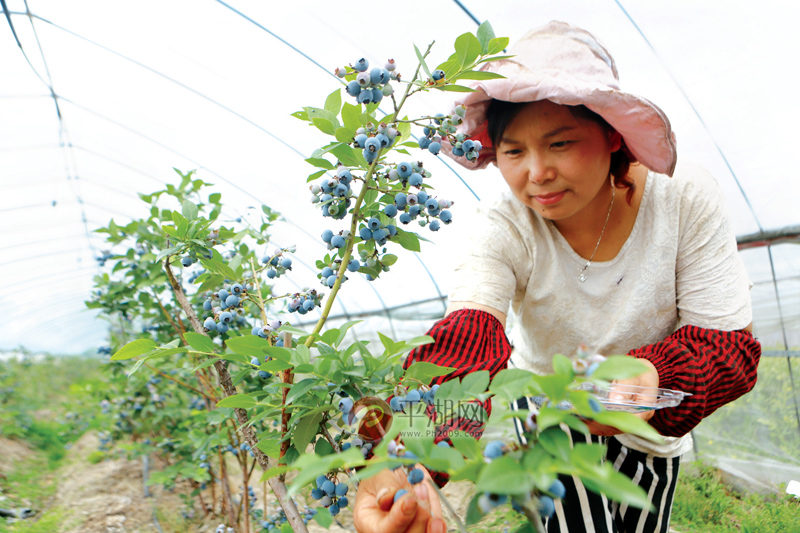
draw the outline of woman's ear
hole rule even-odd
[[[611,153],[618,151],[622,146],[622,138],[620,134],[615,130],[611,130],[609,133],[609,142],[611,149]]]

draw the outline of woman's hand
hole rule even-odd
[[[368,479],[360,482],[353,511],[355,528],[360,533],[445,533],[446,525],[442,517],[441,505],[437,494],[433,488],[429,485],[432,481],[428,472],[421,464],[415,466],[424,472],[425,478],[422,482],[412,486],[408,481],[405,469],[401,468],[394,470],[387,469]],[[409,492],[393,504],[394,493],[403,488]]]
[[[627,402],[638,402],[646,403],[651,401],[653,397],[648,396],[637,398],[638,395],[633,393],[613,392],[614,385],[632,385],[645,388],[646,389],[657,389],[659,385],[659,376],[655,367],[649,360],[639,358],[639,360],[648,366],[648,370],[642,374],[623,380],[616,380],[612,382],[612,391],[608,397],[612,400],[623,400]],[[592,420],[584,420],[592,434],[600,436],[611,436],[623,433],[614,427],[598,423]],[[650,410],[634,414],[646,421],[650,421],[656,410]],[[648,390],[644,390],[643,393],[647,394]],[[655,395],[655,390],[651,393]]]

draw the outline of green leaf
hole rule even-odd
[[[438,89],[443,91],[456,92],[476,92],[476,90],[471,88],[459,85],[448,84],[440,87],[435,87]]]
[[[443,367],[427,362],[415,362],[405,371],[404,379],[409,380],[416,380],[424,384],[428,384],[433,378],[446,375],[452,372],[456,368],[450,367]]]
[[[549,453],[556,458],[565,462],[569,462],[570,438],[560,427],[552,427],[539,433],[538,443]]]
[[[294,431],[293,443],[297,449],[305,451],[312,438],[314,437],[319,429],[319,422],[322,420],[323,414],[322,412],[316,412],[300,419]]]
[[[486,391],[489,385],[490,379],[490,373],[487,371],[481,371],[468,374],[464,376],[461,383],[464,393],[468,393],[474,396],[478,396]]]
[[[481,53],[482,45],[476,36],[468,32],[459,36],[455,42],[455,48],[456,56],[462,68],[473,64]]]
[[[314,519],[322,528],[328,529],[332,525],[334,520],[328,508],[319,507],[315,510],[317,511],[314,515]]]
[[[470,80],[482,80],[499,79],[503,79],[506,77],[495,72],[485,71],[480,71],[468,70],[470,71],[465,71],[453,77],[450,81],[463,80],[461,79]]]
[[[335,136],[337,140],[341,142],[346,143],[352,142],[355,136],[355,131],[345,127],[340,127],[335,130]]]
[[[530,492],[534,487],[533,475],[521,468],[519,462],[508,456],[503,456],[493,460],[481,470],[481,472],[476,483],[476,489],[485,492],[490,492],[498,494],[524,494]]]
[[[334,452],[333,448],[329,442],[324,438],[319,438],[315,444],[314,448],[314,452],[318,455],[323,456],[332,454]]]
[[[182,249],[182,246],[175,246],[161,251],[157,256],[155,260],[155,262],[159,262],[165,257],[169,255],[172,255]]]
[[[572,364],[571,360],[564,356],[557,353],[553,358],[553,367],[554,373],[561,375],[566,375],[570,376],[570,382],[574,377],[574,373],[572,368]]]
[[[336,130],[336,125],[329,120],[323,118],[315,117],[310,120],[319,130],[326,134],[330,135],[334,135]]]
[[[469,526],[474,525],[481,521],[484,516],[483,511],[479,508],[478,502],[481,494],[477,494],[471,499],[467,509],[465,526]]]
[[[397,235],[393,236],[391,240],[406,249],[411,251],[420,252],[420,244],[418,236],[416,234],[397,228]]]
[[[313,173],[308,176],[307,181],[308,182],[312,181],[318,178],[323,175],[328,171],[325,170],[321,170]]]
[[[328,170],[332,170],[336,167],[332,163],[322,158],[316,158],[313,157],[305,159],[305,161],[316,167],[321,168]]]
[[[473,437],[466,435],[458,435],[460,436],[451,435],[450,438],[455,448],[469,460],[476,460],[482,458],[482,452],[478,441]]]
[[[537,416],[537,424],[542,431],[550,427],[558,425],[566,418],[571,416],[567,411],[563,411],[553,407],[541,407]]]
[[[255,335],[241,335],[243,336],[229,338],[226,343],[228,348],[233,352],[252,357],[263,357],[265,349],[270,347],[267,340]]]
[[[226,264],[222,262],[212,259],[200,258],[201,264],[209,270],[213,272],[217,273],[225,277],[225,278],[233,280],[237,278],[236,273]]]
[[[341,89],[337,89],[330,94],[326,99],[324,106],[324,109],[334,115],[338,115],[340,111],[342,106]]]
[[[362,320],[352,320],[354,321],[349,321],[342,325],[339,329],[339,335],[333,343],[333,347],[337,347],[342,343],[346,336],[348,330],[352,327],[362,322]]]
[[[349,167],[358,167],[362,165],[363,157],[360,153],[360,150],[355,150],[348,145],[340,142],[338,145],[328,150],[333,154],[345,165]]]
[[[130,359],[134,357],[142,355],[156,348],[156,343],[149,339],[137,339],[125,345],[112,356],[111,359],[117,361]]]
[[[614,427],[625,433],[634,434],[653,441],[657,443],[663,442],[663,437],[651,426],[639,417],[629,413],[614,411],[601,411],[593,416],[594,420],[600,423]]]
[[[334,129],[340,126],[337,116],[333,113],[324,109],[317,108],[313,107],[305,107],[304,109],[308,114],[309,119],[313,122],[314,119],[317,118],[325,120],[331,123]]]
[[[219,360],[217,357],[209,357],[208,359],[190,371],[193,373],[213,365],[214,364]]]
[[[395,264],[398,259],[399,258],[395,255],[391,254],[385,254],[381,259],[381,263],[386,266],[391,266]]]
[[[424,60],[424,58],[422,54],[416,45],[414,45],[414,49],[417,57],[423,70],[429,78],[431,75],[431,73],[427,65]]]
[[[287,405],[292,403],[296,399],[302,396],[307,392],[313,387],[319,383],[319,380],[315,378],[308,378],[294,384],[287,395],[286,402]]]
[[[493,29],[489,21],[484,21],[479,27],[476,34],[478,40],[481,45],[481,54],[484,55],[488,54],[490,41],[495,38],[495,34]]]
[[[641,374],[647,371],[649,367],[642,361],[634,357],[617,355],[608,357],[607,360],[600,364],[592,375],[592,379],[598,379],[611,381],[617,379],[627,379]]]
[[[501,370],[492,381],[489,389],[493,394],[510,402],[514,401],[521,397],[526,395],[528,391],[528,385],[533,381],[533,373],[529,371],[521,369],[512,368]]]
[[[257,401],[247,394],[238,394],[224,398],[215,405],[218,407],[222,407],[239,408],[248,409],[257,405]]]
[[[213,193],[209,195],[209,203],[215,204],[219,204],[221,199],[221,193]]]
[[[341,110],[342,121],[345,127],[353,131],[364,125],[359,117],[362,113],[361,106],[353,105],[345,102]]]
[[[614,470],[611,464],[606,463],[596,474],[581,474],[580,477],[586,488],[595,492],[604,494],[610,499],[621,502],[633,507],[653,510],[654,508],[650,502],[644,489],[636,484],[629,478],[623,474]]]
[[[185,332],[184,337],[188,343],[194,350],[207,353],[214,353],[214,349],[215,347],[212,341],[208,336],[192,332]]]
[[[509,37],[500,37],[498,38],[494,38],[489,41],[488,50],[488,54],[493,55],[498,53],[506,49],[509,43]]]
[[[197,205],[192,202],[186,199],[182,204],[182,212],[186,219],[190,220],[195,220],[198,215],[198,209]]]

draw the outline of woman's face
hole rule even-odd
[[[574,116],[568,107],[544,100],[526,104],[504,132],[496,150],[497,165],[511,190],[518,199],[544,217],[555,222],[583,221],[588,217],[604,216],[608,208],[609,194],[600,194],[609,190],[610,155],[621,147],[620,135],[593,121]]]

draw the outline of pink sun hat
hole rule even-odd
[[[480,70],[502,74],[505,78],[469,82],[468,86],[476,90],[458,99],[454,105],[463,104],[467,107],[464,119],[458,131],[481,141],[484,147],[476,161],[470,162],[464,157],[453,157],[450,144],[443,143],[444,151],[465,167],[472,169],[484,168],[496,158],[487,133],[486,111],[492,99],[511,102],[528,102],[547,100],[564,105],[583,105],[605,119],[624,139],[627,147],[636,159],[651,170],[672,176],[677,162],[676,139],[666,114],[657,106],[646,99],[620,90],[616,65],[610,54],[589,32],[562,22],[553,21],[545,26],[530,31],[508,50],[513,58],[486,63]]]

